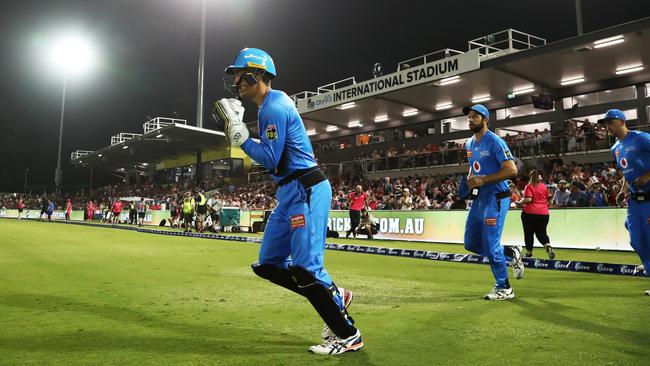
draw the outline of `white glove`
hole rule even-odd
[[[249,137],[249,132],[244,122],[243,123],[244,108],[240,100],[232,98],[222,98],[215,103],[216,111],[221,119],[224,121],[224,131],[228,140],[232,146],[241,146]]]

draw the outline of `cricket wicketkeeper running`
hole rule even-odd
[[[308,348],[315,354],[334,355],[363,348],[361,334],[346,310],[352,299],[352,292],[336,287],[324,266],[324,253],[329,211],[332,194],[330,183],[324,174],[317,166],[310,141],[302,120],[292,100],[283,92],[271,89],[271,79],[276,76],[276,68],[269,54],[262,50],[253,48],[244,48],[237,56],[234,63],[226,68],[225,87],[240,98],[250,100],[258,106],[259,143],[249,138],[249,132],[243,121],[244,107],[239,99],[221,99],[215,103],[216,121],[222,127],[231,146],[239,147],[248,155],[267,169],[278,186],[276,197],[278,203],[268,220],[259,254],[259,261],[252,264],[253,271],[259,276],[307,298],[326,324],[322,334],[322,343]]]

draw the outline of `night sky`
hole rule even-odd
[[[197,71],[200,30],[200,0],[126,0],[28,1],[3,1],[0,25],[0,192],[22,191],[25,168],[30,170],[28,185],[35,187],[53,184],[57,151],[62,77],[47,66],[43,50],[51,36],[65,29],[79,29],[94,40],[101,55],[101,64],[92,74],[68,82],[63,147],[64,185],[88,184],[88,170],[74,168],[68,164],[70,153],[77,149],[94,150],[109,145],[110,137],[119,132],[142,132],[142,123],[150,117],[175,115],[195,124]],[[204,125],[211,127],[208,110],[214,100],[226,96],[221,81],[224,67],[232,62],[237,52],[244,47],[261,47],[272,55],[279,73],[272,86],[291,94],[354,75],[358,81],[370,78],[370,66],[377,61],[383,63],[385,73],[394,71],[398,61],[447,47],[465,51],[467,40],[508,28],[513,28],[554,41],[576,35],[574,0],[453,1],[265,0],[208,0]],[[583,0],[584,31],[588,32],[650,15],[650,0]],[[250,107],[245,120],[255,120],[255,111]],[[95,185],[105,178],[96,173]]]

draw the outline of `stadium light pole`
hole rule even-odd
[[[575,0],[576,15],[577,29],[577,33],[579,36],[583,34],[583,28],[582,11],[581,0]]]
[[[198,76],[197,116],[197,127],[203,128],[203,101],[204,69],[205,55],[206,21],[206,0],[201,0],[202,11],[201,18],[201,34],[199,55]]]
[[[57,167],[55,173],[55,185],[56,187],[55,194],[58,195],[60,194],[60,185],[62,181],[61,158],[62,143],[63,125],[64,119],[65,105],[67,82],[67,72],[64,71],[63,75],[62,90],[62,97],[60,115],[60,120],[59,139],[58,144]]]
[[[28,174],[30,170],[31,169],[27,168],[25,169],[24,178],[24,184],[23,195],[27,194],[26,193],[27,181]]]
[[[71,76],[79,75],[85,72],[91,67],[95,60],[95,52],[90,42],[86,39],[77,34],[67,34],[52,42],[49,51],[49,60],[62,75],[62,93],[61,104],[58,148],[57,161],[57,167],[55,171],[55,193],[60,195],[60,188],[62,180],[61,158],[62,146],[63,127],[65,112],[65,107],[67,87],[68,81]]]

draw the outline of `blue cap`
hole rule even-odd
[[[466,116],[472,110],[486,118],[489,118],[489,112],[487,108],[484,105],[480,104],[476,104],[472,106],[467,106],[463,108],[463,112]]]
[[[233,74],[235,69],[257,68],[265,71],[273,77],[276,77],[276,71],[274,63],[270,55],[266,52],[260,49],[254,48],[245,48],[240,51],[232,65],[228,66],[225,70],[226,73]]]
[[[611,121],[609,120],[617,119],[622,120],[624,123],[626,120],[626,118],[624,114],[621,110],[617,109],[612,109],[608,110],[603,118],[598,120],[598,123],[605,123]]]

